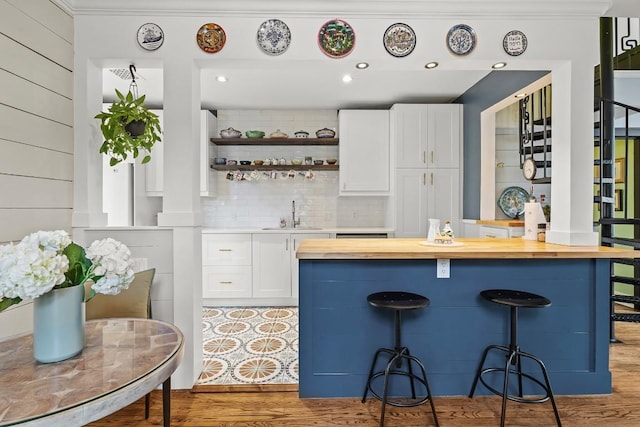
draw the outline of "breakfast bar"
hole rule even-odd
[[[297,252],[299,263],[299,337],[299,394],[301,398],[332,397],[358,397],[362,395],[371,357],[377,348],[393,343],[393,326],[384,310],[373,310],[367,302],[367,295],[375,292],[400,290],[422,294],[431,300],[428,308],[408,313],[403,320],[403,342],[426,366],[433,395],[438,396],[468,395],[483,350],[488,344],[509,343],[508,307],[504,313],[479,297],[480,291],[492,288],[516,289],[543,295],[552,301],[551,307],[541,310],[522,310],[519,319],[520,345],[524,351],[531,351],[545,361],[555,393],[567,395],[611,393],[611,375],[609,371],[609,292],[610,258],[640,258],[640,251],[596,246],[567,246],[514,238],[487,239],[456,239],[456,245],[427,246],[423,239],[311,239],[302,241]],[[483,389],[475,394],[490,393]]]

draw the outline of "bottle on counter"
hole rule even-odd
[[[540,223],[539,225],[538,223],[537,240],[540,242],[545,242],[546,240],[546,223]]]

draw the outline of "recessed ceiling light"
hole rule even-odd
[[[349,83],[353,80],[352,79],[351,75],[347,75],[349,74],[342,76],[342,81],[345,83]]]
[[[225,76],[217,76],[216,79],[218,82],[224,83],[228,81],[227,77]]]
[[[425,64],[425,68],[430,69],[432,69],[438,67],[439,63],[437,62],[433,61],[431,62],[427,62],[429,63]]]
[[[356,64],[356,68],[359,69],[365,69],[369,67],[369,64],[366,62],[360,62]]]
[[[507,63],[505,62],[500,62],[493,64],[491,68],[494,69],[500,69],[506,67]]]

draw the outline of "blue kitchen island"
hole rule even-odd
[[[509,239],[460,239],[461,246],[426,246],[423,239],[304,239],[297,252],[299,264],[299,394],[301,398],[362,397],[372,356],[379,347],[393,347],[393,321],[391,312],[369,306],[366,297],[371,293],[390,290],[401,290],[422,294],[431,300],[428,308],[407,313],[403,318],[403,342],[425,365],[434,396],[468,395],[483,349],[490,344],[509,344],[509,309],[480,299],[480,291],[491,288],[517,289],[544,295],[552,301],[552,306],[544,309],[521,309],[519,317],[519,342],[522,350],[535,354],[546,363],[555,395],[611,394],[611,376],[609,369],[609,258],[639,258],[639,252],[616,248],[565,246],[513,238]],[[438,259],[449,260],[449,278],[437,278]],[[486,388],[478,386],[476,394],[489,394]]]

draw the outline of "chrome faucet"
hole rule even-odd
[[[296,219],[295,202],[296,201],[292,201],[292,220],[291,224],[292,228],[294,228],[298,225],[300,225],[300,218]]]

